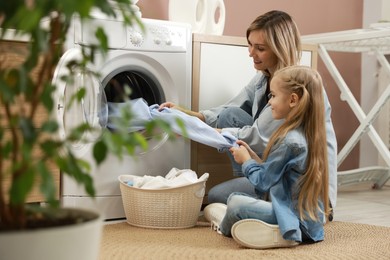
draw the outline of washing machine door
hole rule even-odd
[[[107,99],[99,80],[92,72],[73,68],[69,65],[74,61],[79,60],[82,55],[80,49],[74,48],[66,51],[60,60],[53,77],[53,84],[57,86],[54,95],[54,99],[57,107],[56,116],[59,126],[59,135],[61,139],[67,138],[79,127],[83,125],[88,125],[92,128],[88,130],[83,129],[78,132],[80,136],[71,142],[71,148],[75,155],[82,156],[101,135],[107,124],[108,110]]]

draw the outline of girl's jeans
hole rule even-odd
[[[266,201],[255,198],[247,194],[242,193],[238,192],[235,192],[230,195],[228,199],[227,204],[228,205],[226,214],[221,223],[219,227],[221,232],[226,236],[231,236],[231,229],[234,223],[243,219],[258,219],[270,224],[277,224],[277,220],[271,202]]]

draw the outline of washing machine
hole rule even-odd
[[[57,87],[55,94],[56,117],[60,126],[59,133],[62,138],[67,134],[67,130],[78,122],[88,122],[100,129],[99,133],[90,134],[83,142],[75,142],[72,146],[72,150],[77,157],[86,161],[91,165],[91,172],[96,190],[96,197],[92,198],[87,195],[83,188],[65,174],[61,174],[61,202],[63,206],[97,209],[107,220],[125,218],[119,186],[118,176],[125,174],[138,175],[164,176],[174,167],[181,169],[190,168],[190,142],[182,137],[178,137],[173,140],[165,137],[148,139],[148,150],[137,149],[133,156],[126,155],[121,160],[112,154],[101,164],[97,166],[93,158],[92,151],[93,144],[108,130],[105,120],[101,120],[107,113],[107,102],[123,102],[130,99],[142,98],[150,105],[170,101],[190,108],[191,96],[192,50],[192,37],[190,25],[167,21],[148,19],[142,19],[145,30],[141,29],[138,25],[124,26],[122,19],[109,17],[95,12],[90,20],[81,22],[76,16],[73,20],[65,47],[64,53],[55,72],[53,80]],[[70,109],[66,109],[67,103],[76,83],[65,83],[60,79],[65,75],[69,75],[69,61],[80,59],[81,55],[81,46],[90,47],[97,43],[94,33],[98,27],[103,27],[108,37],[108,46],[109,50],[107,54],[95,53],[94,62],[89,68],[93,71],[98,72],[98,76],[91,80],[92,84],[86,86],[86,95],[80,106]],[[125,86],[130,87],[130,93],[125,91]]]

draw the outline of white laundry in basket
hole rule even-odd
[[[173,188],[187,185],[200,182],[206,181],[209,177],[209,173],[205,173],[200,177],[198,178],[196,173],[190,169],[186,169],[180,170],[176,168],[172,168],[169,172],[165,177],[161,176],[151,176],[147,175],[143,176],[131,176],[129,175],[127,180],[122,180],[130,186],[137,188],[148,189],[160,189]]]

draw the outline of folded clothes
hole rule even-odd
[[[187,137],[194,141],[216,148],[221,152],[228,150],[230,147],[237,146],[236,141],[238,139],[228,132],[224,132],[220,133],[198,118],[193,116],[188,115],[176,109],[164,108],[160,111],[159,109],[159,105],[155,104],[150,106],[142,99],[134,99],[124,103],[109,103],[108,122],[108,127],[113,130],[117,129],[115,123],[121,115],[121,109],[130,109],[133,116],[132,119],[129,123],[128,130],[129,132],[143,130],[147,121],[154,119],[160,119],[170,124],[172,130],[176,133]],[[178,118],[182,121],[185,127],[185,134],[177,123]]]
[[[204,173],[201,177],[198,178],[196,173],[190,169],[186,169],[180,170],[176,168],[172,168],[168,174],[165,177],[161,176],[151,176],[147,175],[143,176],[138,176],[130,175],[126,177],[125,183],[130,186],[138,188],[147,189],[163,189],[170,188],[179,187],[195,183],[200,182],[206,181],[210,175],[208,173]]]

